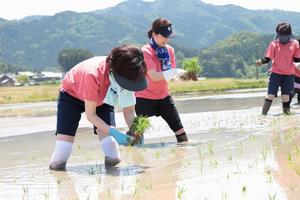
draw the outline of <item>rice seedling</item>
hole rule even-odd
[[[244,195],[245,195],[247,191],[247,188],[244,184],[242,187],[242,191]]]
[[[214,155],[214,148],[213,143],[209,143],[208,146],[208,153],[210,156]]]
[[[170,153],[174,153],[175,155],[176,151],[176,148],[174,147],[169,149]]]
[[[187,190],[183,187],[185,186],[181,187],[179,187],[177,193],[177,198],[180,200],[184,199],[183,198],[183,196],[186,191]]]
[[[142,116],[136,116],[134,119],[132,124],[128,132],[128,135],[130,135],[134,137],[134,138],[131,142],[130,140],[130,145],[132,146],[136,144],[142,144],[143,142],[143,135],[146,130],[150,128],[150,122],[149,118]]]
[[[266,146],[262,149],[262,153],[261,151],[263,161],[266,162],[268,156],[271,152],[271,151],[270,147]]]
[[[88,174],[91,175],[95,175],[96,173],[96,169],[92,166],[88,169],[87,170]]]
[[[300,151],[298,146],[297,145],[293,145],[292,150],[293,154],[297,156],[299,156],[300,155]]]
[[[90,199],[90,192],[89,192],[86,198],[88,200]]]
[[[49,194],[49,184],[47,188],[48,189],[46,193],[45,191],[42,195],[43,195],[45,199],[49,199],[50,195]]]
[[[228,196],[228,192],[226,192],[222,191],[221,196],[222,196],[222,200],[226,200]]]
[[[22,188],[23,194],[23,200],[25,199],[29,199],[29,191],[27,186],[26,188],[23,184]]]
[[[149,175],[149,173],[146,177],[145,190],[152,190],[153,186],[152,185],[151,179]]]
[[[210,161],[210,167],[213,168],[217,168],[217,167],[219,164],[219,162],[215,159],[211,160]]]
[[[244,150],[243,147],[243,143],[241,141],[238,145],[238,151],[241,155],[242,154]]]
[[[56,182],[59,186],[61,183],[63,178],[61,177],[58,177],[56,178]]]
[[[138,187],[136,184],[136,188],[135,186],[133,194],[133,199],[139,199]]]
[[[108,188],[106,194],[105,195],[105,199],[111,200],[111,195],[110,188]]]
[[[159,159],[162,153],[162,151],[161,150],[157,150],[155,153],[155,157],[158,159]]]
[[[287,154],[288,154],[287,157],[288,162],[292,162],[293,158],[292,160],[292,155],[289,151]]]
[[[272,183],[273,181],[271,169],[270,167],[266,167],[265,170],[266,180],[267,178],[266,182],[268,183]]]
[[[276,195],[277,193],[273,194],[274,195],[270,194],[269,193],[268,198],[270,200],[275,200],[276,199]]]
[[[232,152],[231,154],[227,156],[227,159],[228,161],[232,161],[233,159]]]
[[[253,164],[249,163],[248,164],[248,168],[251,169],[254,167]]]
[[[256,139],[256,136],[254,135],[250,135],[250,139],[253,143]]]

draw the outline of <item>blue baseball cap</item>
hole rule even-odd
[[[157,31],[155,33],[159,34],[166,38],[171,38],[176,37],[176,34],[173,32],[171,24],[170,24],[166,26],[163,26],[159,27]]]
[[[137,80],[133,81],[125,78],[125,77],[118,75],[114,73],[113,74],[113,75],[117,83],[123,88],[130,91],[141,91],[147,88],[147,81],[145,77],[143,77]]]

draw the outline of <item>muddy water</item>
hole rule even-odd
[[[40,103],[5,105],[0,105],[0,137],[12,136],[13,135],[20,135],[55,130],[56,116],[56,102],[42,102]],[[231,93],[219,95],[191,96],[193,95],[177,96],[174,97],[175,103],[178,110],[183,116],[193,113],[213,112],[218,111],[226,111],[248,109],[257,107],[261,107],[264,99],[265,92],[259,92],[245,93],[239,92],[241,93]],[[121,113],[116,114],[117,127],[126,127]],[[277,112],[275,107],[279,105],[280,99],[276,99],[271,107],[270,114],[276,114]],[[91,127],[90,123],[86,119],[84,114],[80,123],[80,127]],[[118,112],[121,110],[116,107],[116,111]],[[15,122],[18,122],[18,126],[15,126]],[[161,126],[165,126],[164,121]],[[210,113],[209,116],[213,116]]]
[[[294,109],[295,114],[289,118],[278,114],[282,112],[278,104],[271,108],[271,116],[263,117],[259,115],[260,111],[261,96],[244,98],[223,98],[223,101],[215,97],[203,97],[186,100],[182,98],[176,102],[179,110],[192,104],[194,107],[211,104],[209,111],[201,110],[182,113],[182,120],[189,135],[190,140],[189,144],[177,145],[174,137],[167,125],[162,122],[160,118],[151,118],[152,127],[146,134],[146,144],[141,147],[121,147],[122,162],[115,168],[106,168],[103,164],[104,157],[97,139],[90,128],[81,128],[76,138],[72,154],[67,166],[67,172],[54,172],[48,170],[48,163],[54,146],[55,138],[52,131],[45,131],[41,133],[8,137],[1,137],[0,142],[0,199],[152,199],[269,199],[275,196],[275,199],[287,199],[298,195],[299,187],[296,170],[285,172],[291,174],[292,184],[286,184],[281,168],[287,168],[284,161],[289,154],[284,151],[286,143],[282,144],[272,135],[290,133],[293,137],[288,138],[297,138],[299,107]],[[294,147],[292,156],[297,170],[297,154]],[[249,101],[249,106],[237,108],[242,102]],[[236,109],[225,109],[230,105],[237,101]],[[223,105],[223,109],[214,112],[215,105]],[[44,124],[41,119],[39,125]],[[256,98],[260,103],[255,103]],[[19,127],[14,128],[24,130]]]
[[[243,109],[261,106],[263,102],[266,91],[262,91],[260,92],[246,92],[232,93],[212,95],[203,95],[189,94],[177,96],[173,96],[176,105],[178,110],[182,113],[191,113],[212,111],[227,110],[232,110]],[[40,117],[52,115],[56,115],[56,102],[41,102],[39,103],[30,103],[12,104],[0,105],[0,117],[3,117],[10,116],[8,117],[21,116]],[[281,101],[278,97],[274,102],[275,106]],[[116,111],[118,112],[121,110],[116,107]]]
[[[261,107],[263,103],[266,92],[264,91],[262,92],[242,93],[233,93],[235,94],[230,93],[226,94],[215,95],[197,96],[199,97],[191,96],[181,96],[175,97],[175,103],[180,113],[187,113],[206,112],[211,111],[230,110],[234,110],[247,109],[255,107]],[[273,105],[278,105],[280,102],[280,98],[275,98]]]

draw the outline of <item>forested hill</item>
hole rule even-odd
[[[208,48],[202,50],[199,55],[199,58],[203,67],[203,72],[206,76],[211,77],[236,77],[240,78],[245,77],[255,77],[256,70],[255,65],[255,61],[260,58],[264,57],[264,53],[269,43],[273,39],[273,35],[264,35],[262,36],[256,33],[242,32],[233,35],[213,45]],[[267,74],[267,66],[263,66],[258,69],[262,73]]]
[[[25,67],[31,67],[41,69],[57,65],[57,56],[59,51],[66,48],[80,48],[89,50],[98,55],[103,55],[108,53],[110,49],[121,44],[127,43],[142,44],[147,41],[146,32],[154,18],[163,17],[173,20],[174,28],[178,36],[172,41],[183,48],[190,48],[203,49],[235,33],[243,31],[253,32],[261,34],[272,34],[276,25],[283,20],[292,23],[294,33],[300,33],[300,26],[298,26],[300,19],[300,13],[282,11],[278,10],[270,11],[257,11],[249,10],[236,6],[216,6],[204,3],[199,0],[159,0],[152,2],[145,2],[141,0],[127,0],[111,8],[84,13],[69,12],[62,12],[52,16],[37,16],[27,17],[21,20],[9,20],[0,19],[0,62]]]

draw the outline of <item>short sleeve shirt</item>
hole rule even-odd
[[[146,76],[148,83],[148,85],[146,89],[135,93],[136,97],[144,98],[149,99],[162,99],[170,95],[168,84],[165,80],[157,81],[152,81],[148,73]],[[148,71],[153,69],[158,72],[162,72],[162,66],[161,62],[157,57],[154,50],[150,45],[151,44],[147,44],[142,47],[144,58],[147,68]],[[171,46],[167,45],[166,48],[167,48],[170,55],[170,59],[171,65],[172,68],[176,68],[176,64],[175,55],[174,49]]]
[[[83,101],[88,100],[97,102],[97,106],[103,104],[103,100],[106,95],[108,87],[110,85],[108,68],[106,64],[106,57],[102,56],[94,57],[83,61],[78,64],[71,69],[65,76],[62,82],[60,90],[63,90],[74,97],[79,99]]]
[[[295,73],[295,67],[294,58],[300,58],[300,53],[299,44],[297,40],[292,39],[288,44],[280,44],[277,40],[273,40],[269,45],[264,56],[270,58],[272,61],[271,71],[278,74],[287,75],[291,75]]]

